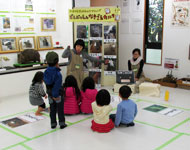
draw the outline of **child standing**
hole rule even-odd
[[[92,103],[92,107],[94,120],[92,120],[92,124],[91,128],[94,132],[95,131],[103,133],[110,132],[110,130],[114,128],[114,124],[110,118],[109,120],[109,114],[112,110],[112,106],[108,104],[110,104],[110,95],[108,91],[104,89],[103,89],[99,91],[96,97],[96,101]]]
[[[84,113],[88,114],[92,113],[92,108],[91,103],[95,101],[96,100],[96,96],[98,92],[95,88],[95,83],[92,77],[86,77],[83,81],[82,85],[81,98],[81,103],[80,108],[82,113]]]
[[[128,127],[136,125],[134,123],[134,121],[133,123],[135,117],[137,113],[137,106],[132,100],[128,99],[130,96],[132,92],[130,87],[126,86],[122,86],[119,90],[119,96],[121,97],[122,101],[122,102],[118,104],[117,109],[117,113],[115,114],[110,115],[110,119],[111,118],[114,123],[115,121],[115,126],[117,127],[121,125],[124,125]]]
[[[41,112],[42,111],[46,108],[46,106],[42,97],[46,97],[44,98],[47,99],[47,96],[44,90],[43,85],[43,74],[44,76],[43,72],[40,71],[36,73],[32,81],[32,83],[29,90],[29,98],[31,105],[38,106],[38,108],[36,112],[35,113],[36,116],[38,116],[42,115]]]
[[[64,114],[76,114],[80,113],[80,111],[79,106],[81,97],[76,78],[72,75],[70,75],[66,77],[65,82],[63,85],[63,89],[64,103]]]
[[[44,73],[44,81],[46,85],[48,96],[50,107],[50,111],[51,127],[52,129],[56,128],[57,124],[56,117],[56,112],[58,112],[59,124],[61,129],[65,128],[67,126],[65,123],[65,119],[63,109],[63,100],[60,95],[60,93],[62,82],[62,76],[60,72],[61,68],[60,70],[58,63],[59,59],[58,54],[52,51],[53,52],[48,52],[46,56],[46,59],[48,66]]]

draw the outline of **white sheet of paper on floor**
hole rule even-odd
[[[112,95],[111,98],[111,102],[121,102],[121,98],[118,96]]]
[[[33,113],[31,113],[21,116],[17,117],[21,119],[22,119],[30,123],[38,121],[45,119],[45,117],[43,116],[37,116]]]
[[[168,116],[172,117],[182,112],[181,110],[171,108],[167,108],[163,110],[158,112],[158,113]]]

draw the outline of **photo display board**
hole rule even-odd
[[[74,41],[80,39],[84,40],[85,44],[85,52],[89,54],[91,56],[101,60],[108,61],[108,64],[99,63],[91,62],[88,60],[84,59],[83,62],[85,74],[85,76],[91,76],[94,80],[96,84],[97,87],[100,87],[101,85],[106,86],[113,85],[116,81],[116,72],[118,64],[118,42],[117,35],[118,31],[117,26],[117,22],[74,22]]]

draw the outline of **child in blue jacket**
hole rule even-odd
[[[51,127],[52,129],[56,128],[57,124],[56,117],[56,112],[58,112],[59,124],[61,129],[65,128],[66,127],[64,114],[63,109],[63,100],[60,92],[62,84],[62,76],[60,72],[61,68],[60,70],[58,63],[59,59],[58,54],[52,51],[53,52],[48,52],[46,56],[46,59],[48,66],[44,73],[44,82],[45,82],[48,95],[48,98],[50,106],[50,111]]]

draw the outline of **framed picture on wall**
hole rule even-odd
[[[54,17],[44,17],[46,18],[41,18],[41,31],[56,31],[56,18]]]
[[[17,43],[17,38],[15,37],[1,37],[0,40],[0,53],[7,53],[18,52],[19,51]]]
[[[53,45],[52,38],[51,36],[37,36],[38,48],[38,50],[44,50],[53,49]]]
[[[36,49],[36,43],[35,36],[26,36],[24,37],[19,37],[19,41],[18,39],[19,43],[19,46],[21,51],[27,49]]]

